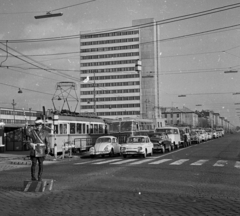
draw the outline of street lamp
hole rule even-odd
[[[48,12],[44,15],[33,16],[35,17],[35,19],[49,18],[61,16],[64,14],[62,13],[54,13]]]
[[[224,71],[224,73],[238,73],[238,71],[236,70],[227,70],[229,71]]]

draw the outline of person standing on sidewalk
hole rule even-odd
[[[31,169],[31,179],[32,181],[36,181],[36,180],[40,181],[42,180],[43,166],[43,162],[45,159],[46,154],[49,154],[50,150],[49,135],[47,131],[43,129],[43,120],[39,118],[38,117],[35,121],[35,127],[30,126],[26,125],[26,136],[30,138],[30,142],[29,146],[30,150],[30,158],[32,162]],[[39,166],[38,173],[38,179],[36,179],[35,173],[36,169],[37,161],[38,163],[38,168]]]

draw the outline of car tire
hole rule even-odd
[[[172,147],[170,146],[172,145],[169,145],[168,152],[171,152]]]
[[[165,146],[163,146],[162,151],[162,153],[165,153]]]
[[[146,149],[144,155],[143,153],[143,158],[146,158],[147,156],[147,151]]]
[[[109,157],[113,157],[114,155],[114,150],[112,148],[110,154],[109,152]]]

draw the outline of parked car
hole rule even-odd
[[[195,143],[199,144],[201,141],[199,133],[195,131],[191,131],[190,134],[191,142],[192,144]]]
[[[223,128],[218,128],[215,130],[221,134],[221,137],[224,136],[224,132],[225,133]]]
[[[163,154],[167,149],[170,153],[170,151],[175,148],[174,147],[171,140],[168,136],[167,134],[159,132],[160,133],[153,133],[149,135],[150,139],[153,144],[153,151],[155,152],[159,152],[160,150]]]
[[[90,156],[93,157],[99,155],[100,155],[103,157],[106,155],[113,156],[117,154],[118,155],[120,155],[120,149],[121,145],[118,142],[117,138],[113,136],[100,136],[96,141],[95,145],[89,149]]]
[[[153,155],[153,144],[148,136],[133,136],[129,137],[126,144],[122,144],[121,147],[121,153],[124,158],[128,157],[126,156],[129,155],[140,155],[144,157],[145,159],[147,156],[148,155]]]
[[[197,130],[198,134],[199,132],[200,138],[200,142],[204,142],[207,141],[208,137],[208,136],[205,130],[201,129]]]
[[[215,131],[217,130],[214,130],[212,131],[213,135],[214,140],[215,139],[219,137],[217,132]]]
[[[170,127],[170,126],[168,127],[157,128],[156,127],[155,132],[159,132],[166,133],[171,140],[173,145],[171,145],[175,147],[173,148],[179,148],[183,141],[182,141],[180,136],[180,132],[179,128],[175,127]]]

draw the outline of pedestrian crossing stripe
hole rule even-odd
[[[156,160],[157,158],[137,159],[123,159],[119,158],[117,159],[101,159],[85,161],[85,162],[74,163],[74,165],[81,165],[88,164],[101,165],[105,164],[116,165],[126,164],[127,165],[139,165],[145,163],[151,165],[157,165],[169,162],[172,162],[168,164],[177,166],[182,165],[190,160],[191,159],[181,159],[174,161],[172,160],[174,159],[162,159]],[[194,166],[201,166],[210,161],[206,159],[201,159],[194,162],[189,164],[189,165]],[[227,165],[229,161],[225,160],[218,160],[211,166],[218,167],[223,167]],[[234,167],[238,169],[240,169],[240,161],[236,161]]]
[[[189,160],[190,159],[182,159],[178,160],[172,163],[169,164],[171,165],[180,165]]]
[[[161,160],[150,163],[148,164],[158,164],[166,162],[171,160],[173,159],[161,159]]]
[[[110,163],[116,161],[123,160],[121,159],[113,159],[111,160],[103,161],[95,163],[92,164],[101,164]]]
[[[227,162],[226,160],[218,160],[213,166],[223,167],[224,166],[228,163]]]
[[[195,162],[190,164],[190,165],[199,166],[200,166],[207,162],[209,160],[199,160]]]

